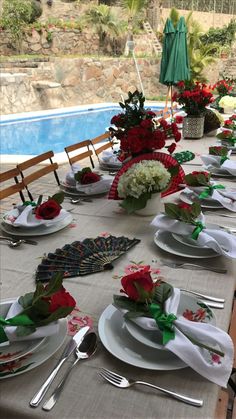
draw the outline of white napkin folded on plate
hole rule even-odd
[[[89,184],[81,184],[78,182],[76,182],[76,190],[80,192],[82,192],[89,195],[94,194],[104,193],[109,191],[112,182],[112,178],[107,176],[102,176],[101,180],[100,181]]]
[[[220,164],[221,158],[221,156],[209,155],[201,155],[201,158],[207,170],[210,171],[215,169],[219,169],[223,171],[221,172],[228,173],[234,176],[236,176],[236,161],[231,161],[233,160],[228,159],[222,164]],[[229,151],[228,156],[228,158],[231,153],[231,151]]]
[[[102,163],[115,165],[120,166],[122,166],[122,162],[118,159],[118,157],[117,153],[114,153],[114,151],[103,151],[101,159],[102,161]]]
[[[10,342],[31,340],[46,337],[58,333],[59,329],[59,325],[58,321],[56,321],[44,326],[38,327],[35,332],[30,334],[31,335],[24,336],[20,336],[20,337],[16,335],[16,330],[17,326],[5,326],[4,330],[9,340],[8,342],[4,342],[4,343],[0,345],[0,347],[8,345]],[[6,316],[6,320],[11,318],[22,312],[23,308],[22,307],[18,302],[18,300],[16,300],[11,306]]]
[[[68,185],[76,187],[76,181],[74,177],[74,176],[77,172],[82,170],[81,166],[78,164],[73,164],[70,171],[66,173],[65,180]]]
[[[236,212],[236,188],[231,188],[227,187],[224,189],[214,189],[212,195],[206,198],[203,199],[209,201],[215,200],[219,202],[225,208],[231,211]],[[198,187],[188,186],[182,191],[188,195],[192,195],[199,199],[199,195],[208,187]],[[212,185],[217,185],[217,183],[212,181]]]
[[[225,387],[231,374],[234,354],[234,348],[233,343],[229,335],[220,329],[208,323],[190,321],[182,316],[177,316],[177,320],[174,320],[174,324],[175,338],[169,341],[164,347],[172,352],[185,363],[204,377],[220,386]],[[180,297],[180,290],[174,287],[174,291],[170,298],[165,301],[165,313],[171,313],[176,315]],[[154,330],[158,327],[154,319],[145,317],[138,317],[131,320],[145,330]],[[194,344],[184,335],[186,334],[201,343],[224,352],[224,357],[215,354]]]
[[[13,211],[18,211],[18,217],[16,212],[15,216],[16,215],[17,216],[16,220],[12,223],[13,226],[20,227],[30,227],[30,228],[34,227],[43,226],[41,225],[48,227],[58,223],[59,222],[63,220],[68,216],[68,212],[62,208],[58,216],[50,220],[41,219],[37,219],[33,213],[33,210],[36,208],[29,205],[28,204],[22,212],[20,212],[16,207]]]
[[[201,247],[207,247],[213,249],[217,253],[225,256],[229,258],[236,258],[236,236],[225,231],[218,229],[212,229],[207,227],[202,230],[196,240],[196,244]],[[184,236],[191,238],[191,234],[194,232],[195,226],[191,224],[186,223],[171,218],[166,215],[162,214],[155,217],[151,223],[151,225],[155,226],[161,231],[166,231]],[[198,219],[204,226],[205,218],[203,214],[201,214]]]

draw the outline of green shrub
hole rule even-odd
[[[236,20],[232,19],[231,19],[230,23],[222,28],[210,28],[208,32],[207,32],[199,38],[201,40],[203,44],[216,43],[223,46],[227,45],[231,45],[235,38],[236,30]]]

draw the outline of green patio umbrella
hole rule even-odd
[[[175,29],[171,19],[167,18],[164,29],[163,34],[164,32],[164,37],[162,54],[161,63],[160,75],[159,79],[160,83],[165,84],[165,76],[167,69],[172,49],[175,33]]]
[[[187,31],[184,17],[181,17],[177,25],[175,30],[174,41],[173,41],[168,63],[163,80],[164,80],[164,84],[172,85],[182,80],[190,80],[190,73],[188,56],[187,43],[186,35]]]
[[[172,21],[168,18],[164,29],[165,36],[164,40],[161,64],[160,76],[159,81],[163,84],[169,86],[167,95],[166,99],[166,103],[165,110],[167,107],[167,103],[169,95],[172,97],[172,86],[179,81],[184,80],[190,80],[190,73],[188,56],[187,43],[186,35],[187,31],[184,17],[181,17],[173,33],[171,28],[174,28]],[[172,100],[171,101],[171,110],[173,114],[172,104]]]

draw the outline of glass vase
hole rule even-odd
[[[203,116],[195,116],[189,115],[185,117],[184,116],[183,125],[183,137],[186,138],[195,139],[199,139],[203,137],[204,131],[204,121],[205,117]]]

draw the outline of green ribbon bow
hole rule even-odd
[[[199,194],[199,198],[202,199],[206,198],[212,195],[214,191],[214,190],[219,189],[224,189],[226,188],[222,185],[221,184],[217,185],[211,185],[207,186],[207,187],[204,191]]]
[[[220,161],[220,165],[222,165],[225,161],[229,159],[227,156],[222,156]]]
[[[34,207],[36,206],[36,203],[33,201],[24,201],[23,204],[23,206],[29,206],[30,205]]]
[[[34,322],[25,314],[20,314],[7,320],[2,317],[0,317],[0,343],[2,343],[8,341],[7,335],[6,334],[4,330],[4,326],[30,326],[34,325]]]
[[[193,231],[191,235],[192,239],[197,240],[199,235],[201,232],[205,227],[200,221],[198,221],[193,225],[195,225],[195,229]]]
[[[164,346],[167,343],[171,340],[175,338],[175,333],[173,323],[177,318],[174,314],[167,314],[163,312],[159,304],[153,303],[149,305],[149,308],[150,312],[157,324],[159,329],[162,331],[162,342]]]

